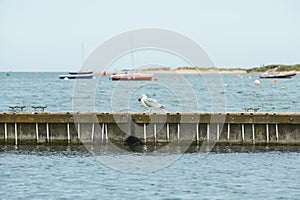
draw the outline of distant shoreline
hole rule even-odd
[[[194,69],[190,69],[180,70],[176,69],[168,70],[162,70],[159,69],[155,70],[136,70],[136,72],[142,73],[159,74],[245,74],[248,72],[245,70],[216,70],[218,69],[212,70],[204,70],[198,69],[200,70]]]
[[[300,65],[290,65],[292,66],[284,65],[270,65],[262,67],[248,69],[238,68],[205,68],[191,67],[163,68],[153,68],[136,70],[136,72],[144,73],[161,74],[217,74],[215,73],[224,74],[260,74],[265,72],[272,73],[283,73],[291,71],[295,71],[298,75],[300,72]]]
[[[191,67],[166,67],[156,68],[136,69],[132,69],[136,72],[140,73],[163,74],[261,74],[265,72],[272,73],[278,73],[282,72],[283,73],[287,72],[294,71],[298,74],[300,74],[300,64],[290,65],[276,64],[272,64],[274,65],[268,65],[260,67],[256,67],[247,69],[243,68],[221,68],[213,67],[209,68]],[[39,73],[50,72],[50,73],[53,71],[38,71],[40,72],[34,71],[0,71],[0,73],[4,73],[25,72],[38,74]],[[106,71],[107,74],[120,73],[123,71],[119,70],[117,71]],[[97,71],[97,69],[93,69],[94,73],[98,73],[102,74],[104,72],[102,71]],[[62,71],[61,72],[57,71],[56,71],[54,72],[57,73],[67,73]]]

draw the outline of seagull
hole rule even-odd
[[[164,106],[158,103],[156,99],[148,98],[146,94],[142,94],[142,96],[137,100],[139,101],[143,104],[142,105],[146,107],[147,109],[148,107],[151,113],[151,109],[154,108],[164,109]]]

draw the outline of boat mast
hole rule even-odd
[[[130,41],[131,55],[131,59],[133,70],[134,68],[134,63],[133,50],[132,37],[131,35],[130,37]]]
[[[84,42],[82,40],[82,64],[83,66],[84,58]]]

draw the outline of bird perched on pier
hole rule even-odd
[[[142,96],[137,100],[139,101],[143,104],[142,105],[149,109],[150,113],[152,108],[156,109],[154,108],[160,109],[164,109],[164,106],[158,103],[156,99],[148,98],[146,94],[142,94]]]

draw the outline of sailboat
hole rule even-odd
[[[122,70],[122,73],[118,73],[114,74],[111,75],[110,80],[115,81],[151,81],[153,75],[151,74],[137,73],[130,70]]]
[[[110,76],[110,80],[115,81],[151,81],[152,79],[153,74],[150,74],[138,73],[133,70],[128,70],[125,69],[121,70],[121,73],[115,73]],[[132,42],[132,38],[130,37],[131,54],[131,58],[132,66],[134,67],[133,51]]]
[[[95,74],[91,71],[79,71],[77,72],[68,72],[70,73],[65,75],[61,75],[60,74],[59,79],[93,79],[94,75]]]
[[[59,79],[66,79],[64,80],[73,79],[92,79],[94,78],[94,74],[93,71],[72,71],[70,72],[68,73],[70,74],[63,75],[59,75]],[[82,41],[82,62],[83,64],[84,54],[83,49],[84,51],[84,45]]]
[[[274,74],[264,73],[260,75],[260,78],[291,78],[291,77],[296,75],[296,72],[294,71],[290,71],[292,72],[282,73],[278,73]]]

